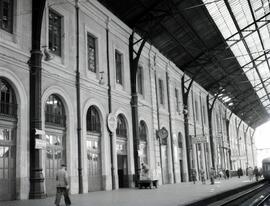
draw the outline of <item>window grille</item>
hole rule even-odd
[[[115,53],[115,62],[116,66],[115,64],[116,68],[116,81],[118,84],[122,84],[122,54],[116,50]]]
[[[96,72],[96,38],[89,34],[87,36],[88,52],[88,69],[93,72]]]
[[[140,121],[139,130],[139,137],[141,141],[147,141],[147,134],[146,125],[144,121]]]
[[[179,112],[180,112],[179,101],[179,93],[177,88],[175,88],[175,92],[176,104],[176,111]]]
[[[87,131],[90,132],[101,133],[100,119],[99,116],[97,109],[93,106],[92,106],[88,109],[87,114]]]
[[[53,94],[51,95],[50,95],[46,102],[45,111],[45,122],[57,126],[65,126],[66,119],[64,107],[62,102],[58,96]]]
[[[13,31],[13,0],[0,0],[0,25],[1,29],[2,29],[10,33],[14,32]]]
[[[49,49],[55,54],[59,56],[61,56],[61,43],[62,25],[62,16],[61,16],[56,12],[50,9],[49,12]]]
[[[183,139],[181,133],[178,133],[178,148],[182,149],[183,147]]]
[[[122,137],[127,138],[127,130],[125,121],[123,115],[120,114],[117,118],[117,125],[116,134],[118,137]]]
[[[8,83],[8,82],[3,79],[0,78],[0,114],[3,115],[7,116],[16,117],[17,113],[17,107],[15,95],[14,91]]]
[[[164,89],[163,80],[159,79],[159,92],[160,96],[159,94],[160,98],[160,104],[164,105]]]

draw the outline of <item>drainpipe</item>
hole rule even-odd
[[[244,133],[244,140],[245,146],[246,158],[247,162],[246,160],[248,167],[249,165],[248,151],[247,144],[247,139],[246,141],[247,136],[247,132],[249,128],[249,127],[248,125]]]
[[[172,125],[172,118],[171,113],[170,98],[169,77],[168,71],[166,71],[166,78],[167,94],[168,103],[169,119],[169,123],[171,144],[172,161],[173,174],[173,178],[175,184],[176,182],[175,171],[174,152],[173,138]]]
[[[30,129],[30,184],[29,199],[38,199],[47,197],[44,191],[44,179],[42,170],[42,151],[38,149],[35,149],[35,143],[36,139],[42,139],[41,136],[35,134],[35,129],[42,130],[41,109],[41,90],[42,62],[42,52],[40,51],[41,31],[42,21],[46,0],[42,0],[38,1],[32,1],[32,44],[31,57],[28,62],[30,69],[30,103],[29,107],[30,125],[29,131]]]
[[[226,127],[227,139],[229,148],[228,150],[229,160],[230,170],[232,170],[232,165],[231,152],[230,137],[230,133],[229,135],[230,131],[230,120],[233,113],[231,111],[231,113],[228,119],[226,119]]]
[[[192,99],[192,105],[193,121],[194,137],[195,138],[197,138],[196,123],[196,116],[194,106],[194,90],[192,89],[191,97]],[[199,162],[198,147],[198,143],[196,142],[194,143],[195,147],[195,155],[196,159],[194,158],[192,158],[194,162],[194,165],[192,165],[195,170],[196,165],[195,167],[196,163],[197,163],[197,172],[198,170],[197,174],[199,174]],[[194,152],[191,153],[194,155]],[[193,144],[192,142],[192,146],[193,148]]]
[[[212,166],[215,170],[215,152],[213,136],[212,119],[212,113],[215,102],[217,99],[218,95],[215,96],[213,101],[212,104],[210,103],[209,94],[207,96],[207,110],[208,118],[209,134],[210,143],[211,155],[211,160]]]
[[[110,73],[110,64],[109,57],[110,59],[109,46],[109,19],[108,19],[106,31],[106,44],[107,62],[107,68],[108,88],[108,103],[109,115],[112,111],[112,104],[111,89],[111,85],[110,80],[111,82]],[[108,129],[110,140],[110,147],[111,165],[111,171],[112,185],[112,189],[115,189],[115,180],[114,169],[113,146],[113,133]]]
[[[199,97],[201,107],[200,111],[201,115],[201,119],[202,131],[203,139],[205,136],[204,124],[205,124],[204,120],[205,116],[204,118],[205,113],[203,113],[203,109],[201,109],[205,107],[202,104],[202,97],[200,92],[200,99]],[[202,150],[204,154],[204,163],[203,163],[205,168],[207,180],[208,178],[208,164],[206,164],[207,160],[206,151],[206,145],[204,141],[202,144],[201,142],[201,147],[202,145],[201,150],[203,147],[203,150]]]
[[[158,95],[157,86],[157,80],[156,67],[155,70],[155,87],[156,99],[157,115],[158,130],[156,132],[156,137],[158,137],[157,132],[158,131],[160,130],[160,122],[159,107]],[[164,183],[163,171],[162,164],[162,159],[161,144],[161,140],[162,139],[158,138],[159,143],[159,147],[160,161],[161,175],[162,179],[162,183]]]
[[[76,85],[77,105],[77,131],[78,151],[78,176],[79,190],[79,194],[82,194],[83,192],[82,172],[82,165],[81,146],[81,113],[80,104],[81,106],[80,99],[80,81],[79,62],[79,11],[78,0],[75,0],[76,18]]]

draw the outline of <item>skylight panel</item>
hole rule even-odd
[[[263,79],[266,79],[270,77],[270,74],[268,66],[266,61],[265,61],[257,67],[258,69],[259,74],[260,72],[261,77],[263,77]]]
[[[269,92],[270,94],[270,81],[264,81],[270,78],[270,73],[266,58],[270,58],[270,23],[267,23],[265,20],[270,20],[270,15],[266,16],[264,20],[258,21],[254,23],[253,13],[256,20],[269,13],[269,0],[250,0],[251,8],[250,8],[248,0],[227,0],[229,4],[235,19],[242,33],[243,39],[241,39],[237,29],[228,10],[224,0],[214,2],[206,5],[209,12],[224,38],[225,38],[229,48],[231,49],[240,66],[244,66],[243,70],[251,84],[255,89],[259,97],[265,96]],[[209,0],[203,0],[204,3],[209,3]],[[262,27],[256,32],[257,27]],[[248,26],[245,30],[242,29]],[[235,34],[238,34],[232,37],[230,37]],[[267,87],[267,90],[263,87]],[[247,45],[244,44],[244,40],[245,42]],[[250,54],[247,52],[250,51]],[[267,101],[269,105],[269,101]]]
[[[266,94],[265,90],[263,88],[261,91],[260,89],[257,93],[258,97],[260,98],[265,96]],[[270,101],[266,101],[264,102],[268,102]]]
[[[265,106],[269,106],[269,101],[264,101],[262,104]],[[268,108],[268,112],[269,110],[270,108]]]

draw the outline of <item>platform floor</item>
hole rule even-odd
[[[130,189],[130,188],[111,191],[103,191],[93,192],[85,194],[80,194],[71,195],[72,206],[172,206],[185,205],[196,200],[198,200],[232,189],[246,185],[252,183],[247,179],[249,178],[245,176],[240,178],[234,177],[228,180],[220,180],[216,179],[215,184],[211,186],[209,181],[206,181],[206,184],[202,184],[200,181],[195,184],[191,182],[185,183],[171,184],[159,186],[158,189]],[[50,197],[45,199],[39,200],[27,200],[5,201],[0,202],[0,206],[54,206],[54,197]],[[62,197],[61,205],[65,205]]]

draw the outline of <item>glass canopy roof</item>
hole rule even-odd
[[[257,94],[261,102],[269,114],[270,112],[270,56],[270,24],[269,26],[270,19],[269,0],[202,0],[208,10],[214,21],[221,32],[228,45],[228,49],[230,49],[236,57],[231,57],[237,59],[243,71],[243,75],[246,75]]]

